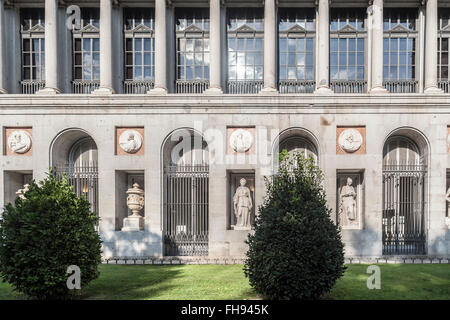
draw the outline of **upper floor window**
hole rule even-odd
[[[177,53],[176,57],[177,69],[176,93],[201,93],[209,87],[209,70],[210,66],[209,53],[209,8],[197,8],[193,9],[181,8],[177,8],[175,15],[176,17],[176,47]]]
[[[450,9],[441,9],[440,7],[439,12],[438,37],[438,77],[439,87],[445,91],[445,92],[449,92],[449,85],[450,81],[449,76],[449,49],[450,27]]]
[[[417,9],[402,8],[400,9],[384,9],[384,22],[383,26],[384,32],[383,57],[383,76],[385,88],[390,92],[401,93],[409,93],[416,92],[417,88],[416,73],[416,52],[417,24]]]
[[[315,10],[311,8],[294,9],[292,8],[282,8],[279,13],[279,89],[280,93],[313,93],[315,84],[314,79],[314,49],[315,27]]]
[[[344,9],[333,8],[330,13],[330,84],[335,93],[361,93],[366,91],[365,68],[365,43],[366,31],[364,17],[365,19],[365,12],[364,8]]]
[[[79,30],[73,30],[73,93],[90,93],[99,87],[100,73],[100,50],[99,27],[99,8],[82,8],[81,10],[82,24],[81,22],[82,28]]]
[[[229,8],[227,14],[228,57],[228,93],[236,93],[240,94],[247,93],[258,93],[261,89],[263,85],[263,44],[264,22],[263,24],[264,10],[261,8]]]
[[[145,93],[153,88],[155,73],[155,51],[154,28],[154,8],[133,8],[131,9],[124,9],[124,22],[125,44],[125,72],[124,93]]]
[[[45,86],[45,17],[44,8],[20,9],[21,30],[22,71],[22,83],[22,93],[26,94],[30,94],[34,93]]]

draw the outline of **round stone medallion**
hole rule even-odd
[[[338,141],[341,148],[343,150],[349,153],[351,153],[355,152],[361,148],[363,140],[363,138],[361,134],[358,130],[354,129],[345,129],[340,135]]]
[[[126,153],[130,153],[132,154],[137,152],[141,149],[143,140],[142,135],[136,130],[135,130],[129,129],[131,130],[126,130],[120,135],[119,140],[119,144],[122,150],[126,152]]]
[[[9,136],[7,141],[9,149],[14,152],[14,153],[23,154],[27,153],[30,149],[32,144],[32,140],[30,134],[24,130],[18,130],[11,132]]]
[[[232,150],[239,153],[243,153],[247,151],[252,147],[253,143],[253,138],[251,133],[247,130],[242,129],[238,129],[231,134],[230,139],[230,146]]]

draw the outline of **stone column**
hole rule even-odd
[[[167,67],[166,54],[167,50],[166,43],[166,0],[155,0],[155,84],[154,89],[150,90],[149,93],[154,94],[167,94]]]
[[[95,94],[110,94],[114,93],[113,85],[112,70],[113,69],[112,62],[112,54],[113,50],[112,43],[112,0],[100,0],[100,88],[92,92]]]
[[[438,13],[438,0],[427,0],[426,5],[426,17],[425,21],[426,25],[425,34],[425,49],[425,88],[424,92],[428,94],[437,93],[443,93],[443,91],[438,88],[437,76],[437,57],[438,45],[437,41],[438,33],[437,27]]]
[[[277,93],[276,78],[276,50],[277,46],[276,43],[276,9],[275,0],[265,0],[264,3],[264,86],[260,93]]]
[[[45,0],[45,88],[36,92],[39,94],[53,94],[60,93],[58,86],[58,77],[59,79],[58,67],[58,0]]]
[[[7,92],[5,88],[6,86],[6,73],[7,67],[6,69],[5,39],[5,21],[4,4],[4,0],[0,0],[0,94],[6,94]]]
[[[316,89],[315,93],[324,94],[330,94],[334,92],[329,88],[329,0],[318,0],[318,28],[317,32],[318,42],[318,49],[317,74],[318,78],[316,81]]]
[[[371,76],[372,76],[371,83],[370,93],[387,93],[387,90],[383,86],[383,0],[373,0],[373,4],[370,11],[372,12],[372,28],[371,59],[372,57]]]
[[[223,93],[221,86],[221,25],[220,4],[221,0],[210,0],[210,29],[209,34],[210,54],[210,84],[209,89],[204,93],[219,94]]]

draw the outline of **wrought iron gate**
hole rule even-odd
[[[208,199],[209,177],[209,165],[184,165],[182,166],[170,165],[165,167],[164,172],[164,250],[166,256],[201,256],[208,255],[209,211]]]
[[[78,197],[83,196],[90,202],[91,206],[91,210],[98,215],[98,168],[96,164],[95,165],[77,166],[70,165],[54,167],[54,172],[55,174],[60,180],[65,173],[67,177],[69,185],[73,186],[74,190]]]
[[[426,166],[422,165],[385,165],[383,168],[383,205],[382,228],[383,254],[425,254],[426,235],[424,222]]]

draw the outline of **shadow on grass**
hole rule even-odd
[[[81,291],[79,298],[84,299],[148,299],[173,289],[175,285],[170,280],[180,277],[181,270],[179,266],[169,266],[149,268],[145,266],[128,266],[113,265],[109,266],[99,266],[100,277],[94,281]]]

